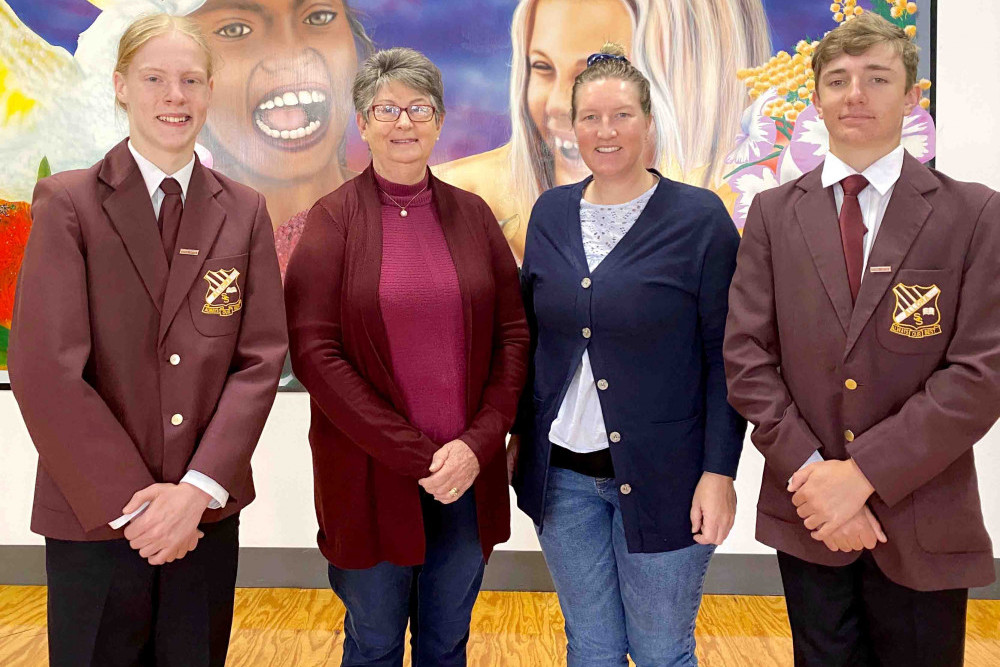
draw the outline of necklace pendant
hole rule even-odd
[[[400,216],[405,218],[406,216],[407,218],[408,213],[405,208],[401,208],[403,209],[400,209]]]

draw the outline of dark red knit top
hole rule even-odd
[[[462,303],[457,274],[432,198],[426,177],[416,185],[403,185],[390,182],[375,174],[380,191],[382,230],[382,258],[378,296],[389,345],[394,379],[404,398],[406,418],[439,445],[458,437],[465,429],[466,374],[465,337]],[[407,216],[403,217],[399,206],[391,201],[390,197],[406,208]]]

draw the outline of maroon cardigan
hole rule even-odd
[[[368,568],[384,560],[406,567],[423,563],[425,546],[418,480],[427,476],[432,457],[439,446],[404,418],[402,397],[393,380],[390,351],[378,300],[382,242],[381,209],[372,166],[318,202],[308,214],[305,231],[288,265],[285,287],[293,371],[312,396],[310,439],[314,464],[314,490],[321,551],[330,562],[340,568]],[[516,265],[493,214],[481,198],[429,176],[433,198],[458,275],[466,332],[467,384],[467,430],[459,437],[472,448],[482,469],[474,485],[480,538],[485,559],[495,545],[510,538],[510,521],[504,443],[526,375],[529,336],[520,295]]]

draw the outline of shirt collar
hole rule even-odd
[[[187,164],[171,175],[166,174],[149,160],[140,154],[129,139],[127,146],[129,150],[136,160],[151,200],[164,178],[174,178],[179,184],[182,190],[182,199],[186,200],[187,192],[193,172],[195,161],[195,157],[193,153],[191,159]]]
[[[904,147],[900,144],[895,149],[872,164],[861,173],[878,192],[884,197],[900,177],[904,158]],[[831,152],[827,152],[821,177],[821,181],[824,188],[839,182],[845,178],[858,172],[838,158]]]

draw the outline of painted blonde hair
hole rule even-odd
[[[721,182],[725,157],[733,137],[737,135],[742,112],[749,101],[744,87],[736,76],[736,71],[768,60],[771,49],[766,17],[761,0],[621,0],[631,18],[633,30],[630,61],[649,81],[652,113],[656,130],[654,164],[662,171],[679,170],[686,180],[703,187],[714,187]],[[513,52],[510,89],[511,135],[510,167],[520,224],[526,224],[533,204],[541,192],[554,186],[553,158],[532,120],[527,103],[527,90],[530,73],[527,53],[534,22],[534,9],[538,0],[521,0],[514,12],[511,31]]]
[[[203,33],[195,21],[187,17],[160,13],[145,15],[135,20],[126,28],[119,41],[114,71],[124,76],[138,51],[151,39],[175,32],[185,35],[194,41],[205,54],[207,75],[211,79],[214,69],[214,55]],[[120,109],[125,110],[125,105],[119,100],[115,102]]]

